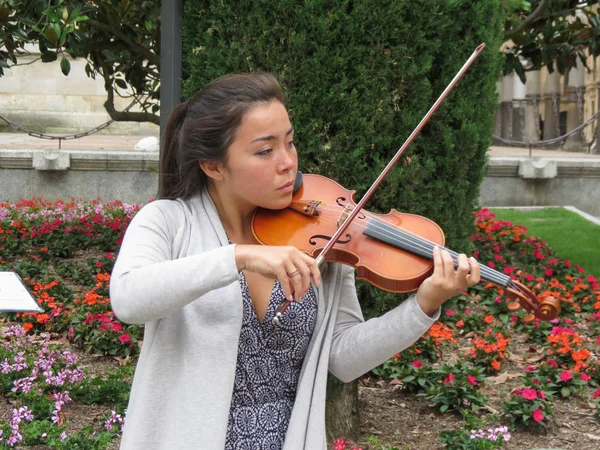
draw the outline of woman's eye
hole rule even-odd
[[[295,146],[295,142],[293,141],[291,141],[287,144],[289,148],[293,148]]]
[[[257,154],[261,156],[265,156],[269,154],[272,150],[270,149],[265,149],[263,150],[258,152]]]

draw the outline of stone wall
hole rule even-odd
[[[77,133],[88,130],[111,120],[103,105],[106,97],[102,76],[94,79],[88,77],[85,72],[85,59],[71,60],[71,73],[65,77],[60,70],[60,59],[51,63],[42,63],[38,54],[32,54],[18,59],[19,65],[5,70],[5,75],[0,78],[0,112],[10,120],[22,126],[35,131],[57,134]],[[149,136],[159,136],[159,126],[149,123],[127,122],[115,122],[101,133]],[[115,98],[115,107],[120,111],[130,104],[131,99]],[[5,122],[0,120],[0,131],[13,131]]]

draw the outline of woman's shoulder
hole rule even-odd
[[[133,220],[138,223],[142,223],[147,226],[177,230],[186,220],[186,208],[185,201],[177,199],[173,200],[169,199],[157,199],[149,202],[140,208]]]

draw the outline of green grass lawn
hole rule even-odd
[[[520,210],[491,208],[490,210],[500,219],[508,221],[527,227],[529,234],[547,242],[560,258],[569,260],[573,263],[577,264],[596,277],[600,277],[600,226],[571,211],[561,208],[550,208],[526,211]]]

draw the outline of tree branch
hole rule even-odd
[[[509,39],[513,36],[519,33],[527,26],[541,15],[543,11],[549,2],[549,0],[542,0],[538,6],[535,11],[525,18],[516,29],[511,30],[505,33],[505,38]]]
[[[104,104],[105,109],[113,120],[118,121],[146,122],[150,122],[160,126],[160,117],[155,114],[144,112],[116,111],[114,104],[114,91],[109,72],[103,68],[102,74],[105,81],[105,88],[107,92],[107,99]]]
[[[91,26],[115,35],[117,37],[122,41],[127,44],[130,49],[136,53],[141,55],[151,63],[157,67],[160,67],[160,56],[154,53],[148,49],[136,43],[118,29],[117,28],[113,28],[107,25],[92,19],[89,19],[84,22]]]

